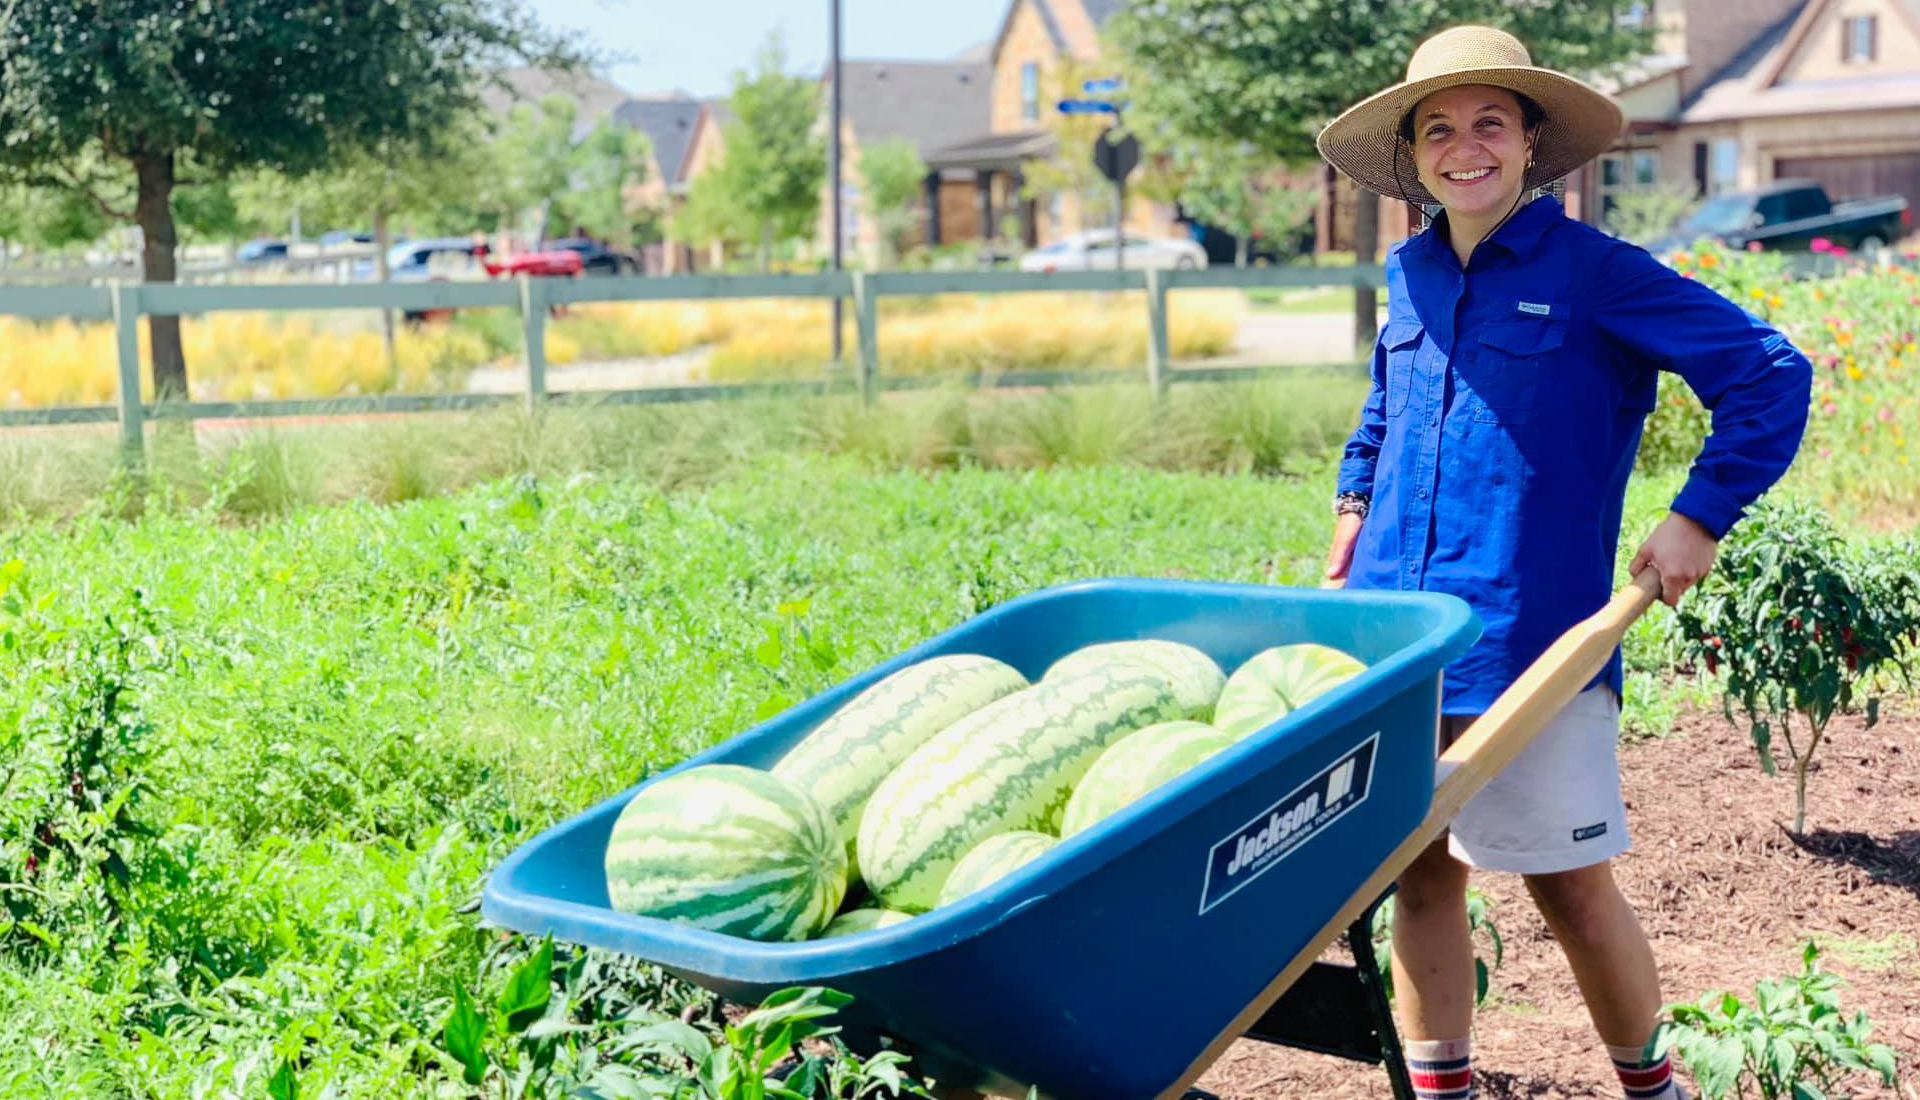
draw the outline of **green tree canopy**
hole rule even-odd
[[[928,168],[911,142],[904,139],[891,139],[861,146],[858,163],[858,174],[866,209],[876,222],[886,263],[897,261],[920,216],[920,203],[925,191]]]
[[[757,242],[761,270],[769,267],[773,243],[811,234],[816,220],[826,168],[825,142],[817,127],[820,89],[816,80],[785,73],[786,54],[777,36],[762,46],[753,73],[736,72],[728,105],[734,118],[722,127],[722,153],[718,162],[702,173],[691,188],[689,238]]]
[[[316,170],[344,150],[404,138],[429,145],[460,112],[474,108],[483,74],[514,56],[557,65],[570,50],[543,32],[514,0],[395,0],[349,5],[337,0],[292,4],[274,0],[11,0],[0,20],[0,165],[14,181],[77,189],[142,230],[146,279],[172,281],[177,237],[174,192],[186,168],[213,178],[267,166],[294,175]],[[182,394],[187,382],[176,317],[150,318],[156,390]],[[131,172],[135,181],[133,206],[113,205],[109,172]],[[87,178],[67,174],[89,154],[98,154],[101,170]]]

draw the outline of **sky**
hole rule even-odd
[[[585,31],[593,46],[619,57],[601,73],[632,94],[648,94],[680,90],[703,97],[727,94],[734,70],[749,68],[770,31],[782,32],[792,72],[820,72],[828,55],[828,0],[525,0],[532,12],[550,28]],[[948,59],[994,36],[1007,7],[1007,0],[841,0],[843,58]]]

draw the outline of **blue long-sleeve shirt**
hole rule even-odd
[[[1799,446],[1810,406],[1811,365],[1784,336],[1723,297],[1659,264],[1647,252],[1566,217],[1557,201],[1543,197],[1522,208],[1476,248],[1464,272],[1438,225],[1394,247],[1387,260],[1388,315],[1373,356],[1371,389],[1339,470],[1339,489],[1373,495],[1349,568],[1348,588],[1447,591],[1469,602],[1485,624],[1480,642],[1444,671],[1443,712],[1481,714],[1559,635],[1609,600],[1626,485],[1647,413],[1655,407],[1658,370],[1679,373],[1711,412],[1711,433],[1671,508],[1720,537],[1786,469]],[[1595,681],[1622,688],[1619,651]]]

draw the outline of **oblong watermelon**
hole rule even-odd
[[[1228,679],[1219,699],[1212,725],[1244,738],[1366,670],[1366,665],[1339,649],[1314,643],[1300,643],[1267,649],[1246,660]]]
[[[1025,677],[1006,663],[981,655],[948,655],[917,662],[875,683],[821,723],[775,765],[772,772],[809,793],[830,812],[852,858],[860,817],[873,791],[911,752],[946,727],[991,702],[1028,686]]]
[[[1017,830],[990,837],[977,845],[954,866],[939,894],[938,905],[945,906],[988,886],[1042,855],[1057,843],[1058,839],[1048,834],[1029,830]]]
[[[912,919],[914,915],[898,911],[874,908],[862,908],[843,913],[832,920],[817,938],[831,938],[888,927]]]
[[[622,810],[613,827],[605,857],[609,898],[615,909],[752,939],[769,941],[806,939],[829,923],[845,892],[847,871],[846,850],[824,808],[799,788],[767,772],[730,764],[711,764],[670,775],[640,790]]]
[[[1102,750],[1140,727],[1181,716],[1180,702],[1170,678],[1140,663],[1118,662],[1088,673],[1061,677],[1000,699],[949,727],[915,751],[877,787],[861,820],[857,844],[858,866],[869,888],[888,907],[916,913],[932,908],[952,867],[982,839],[1018,828],[1057,833],[1059,816],[1072,789]]]
[[[1042,682],[1096,670],[1115,661],[1138,661],[1162,671],[1174,682],[1181,705],[1181,717],[1204,721],[1210,718],[1226,680],[1225,674],[1214,660],[1198,648],[1182,643],[1157,639],[1143,639],[1092,644],[1079,648],[1056,661],[1043,676]]]
[[[1085,830],[1238,741],[1237,736],[1207,724],[1189,721],[1174,721],[1140,729],[1100,755],[1075,789],[1063,813],[1060,835],[1064,838]]]

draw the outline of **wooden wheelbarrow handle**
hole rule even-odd
[[[1443,831],[1472,796],[1515,759],[1557,713],[1581,691],[1604,666],[1630,626],[1659,598],[1663,586],[1658,573],[1649,565],[1599,611],[1567,631],[1440,756],[1432,805],[1420,825],[1400,844],[1310,942],[1236,1018],[1158,1100],[1179,1100],[1196,1078],[1257,1021],[1278,998]]]

